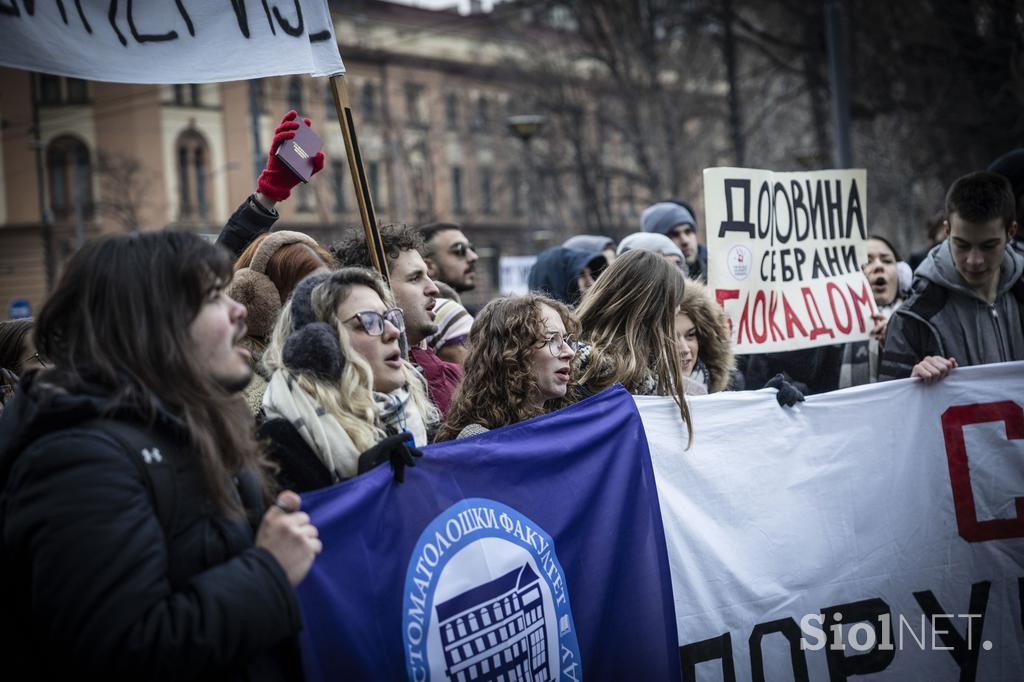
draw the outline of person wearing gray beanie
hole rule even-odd
[[[641,228],[643,232],[661,234],[672,240],[682,251],[689,270],[691,278],[706,281],[706,265],[707,257],[706,250],[697,243],[697,221],[691,208],[682,202],[672,201],[663,201],[650,206],[641,214]]]

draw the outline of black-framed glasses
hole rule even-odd
[[[26,362],[34,360],[42,369],[48,367],[48,363],[42,359],[38,351],[36,351],[26,359]]]
[[[399,308],[393,308],[387,310],[382,314],[375,311],[366,311],[358,312],[354,315],[346,320],[346,322],[357,319],[365,332],[372,336],[379,336],[383,335],[386,321],[392,324],[399,332],[403,332],[405,328],[404,316],[402,312]]]
[[[564,335],[560,332],[554,332],[541,342],[542,345],[546,345],[553,358],[558,356],[564,343],[575,354],[578,349],[579,342],[570,334]]]
[[[457,257],[463,258],[467,257],[469,251],[475,251],[475,248],[472,243],[466,242],[458,242],[449,247],[449,252]]]

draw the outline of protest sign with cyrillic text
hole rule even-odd
[[[790,173],[734,168],[711,168],[704,171],[709,286],[729,316],[735,352],[741,354],[774,352],[868,339],[873,324],[871,316],[877,312],[871,289],[859,266],[866,261],[866,170],[836,170]]]

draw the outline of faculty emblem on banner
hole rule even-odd
[[[537,682],[561,679],[563,673],[572,679],[581,679],[580,655],[564,575],[551,537],[530,519],[504,504],[481,498],[463,500],[439,514],[424,530],[409,561],[405,586],[402,627],[408,675],[410,680],[533,680]]]

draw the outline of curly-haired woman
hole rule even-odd
[[[411,439],[415,446],[426,445],[426,426],[436,421],[436,411],[428,400],[423,379],[400,354],[398,337],[404,328],[404,318],[380,276],[364,268],[344,268],[329,274],[314,274],[300,282],[278,319],[262,361],[273,373],[263,398],[263,407],[267,420],[259,427],[259,436],[271,439],[271,457],[280,466],[279,483],[300,493],[350,478],[380,460],[412,454],[404,444]],[[396,478],[401,479],[401,468],[396,466]]]
[[[464,378],[455,394],[446,421],[436,436],[438,441],[466,437],[538,416],[560,406],[572,377],[571,363],[576,351],[575,335],[580,331],[577,319],[567,306],[539,293],[495,299],[487,304],[476,317],[470,331]]]
[[[675,399],[682,419],[692,437],[689,413],[684,396],[686,375],[676,334],[676,314],[680,310],[684,295],[685,277],[679,269],[654,252],[636,249],[620,255],[584,297],[577,311],[582,329],[582,341],[578,358],[579,374],[575,398],[593,394],[619,383],[635,395],[669,395]]]

